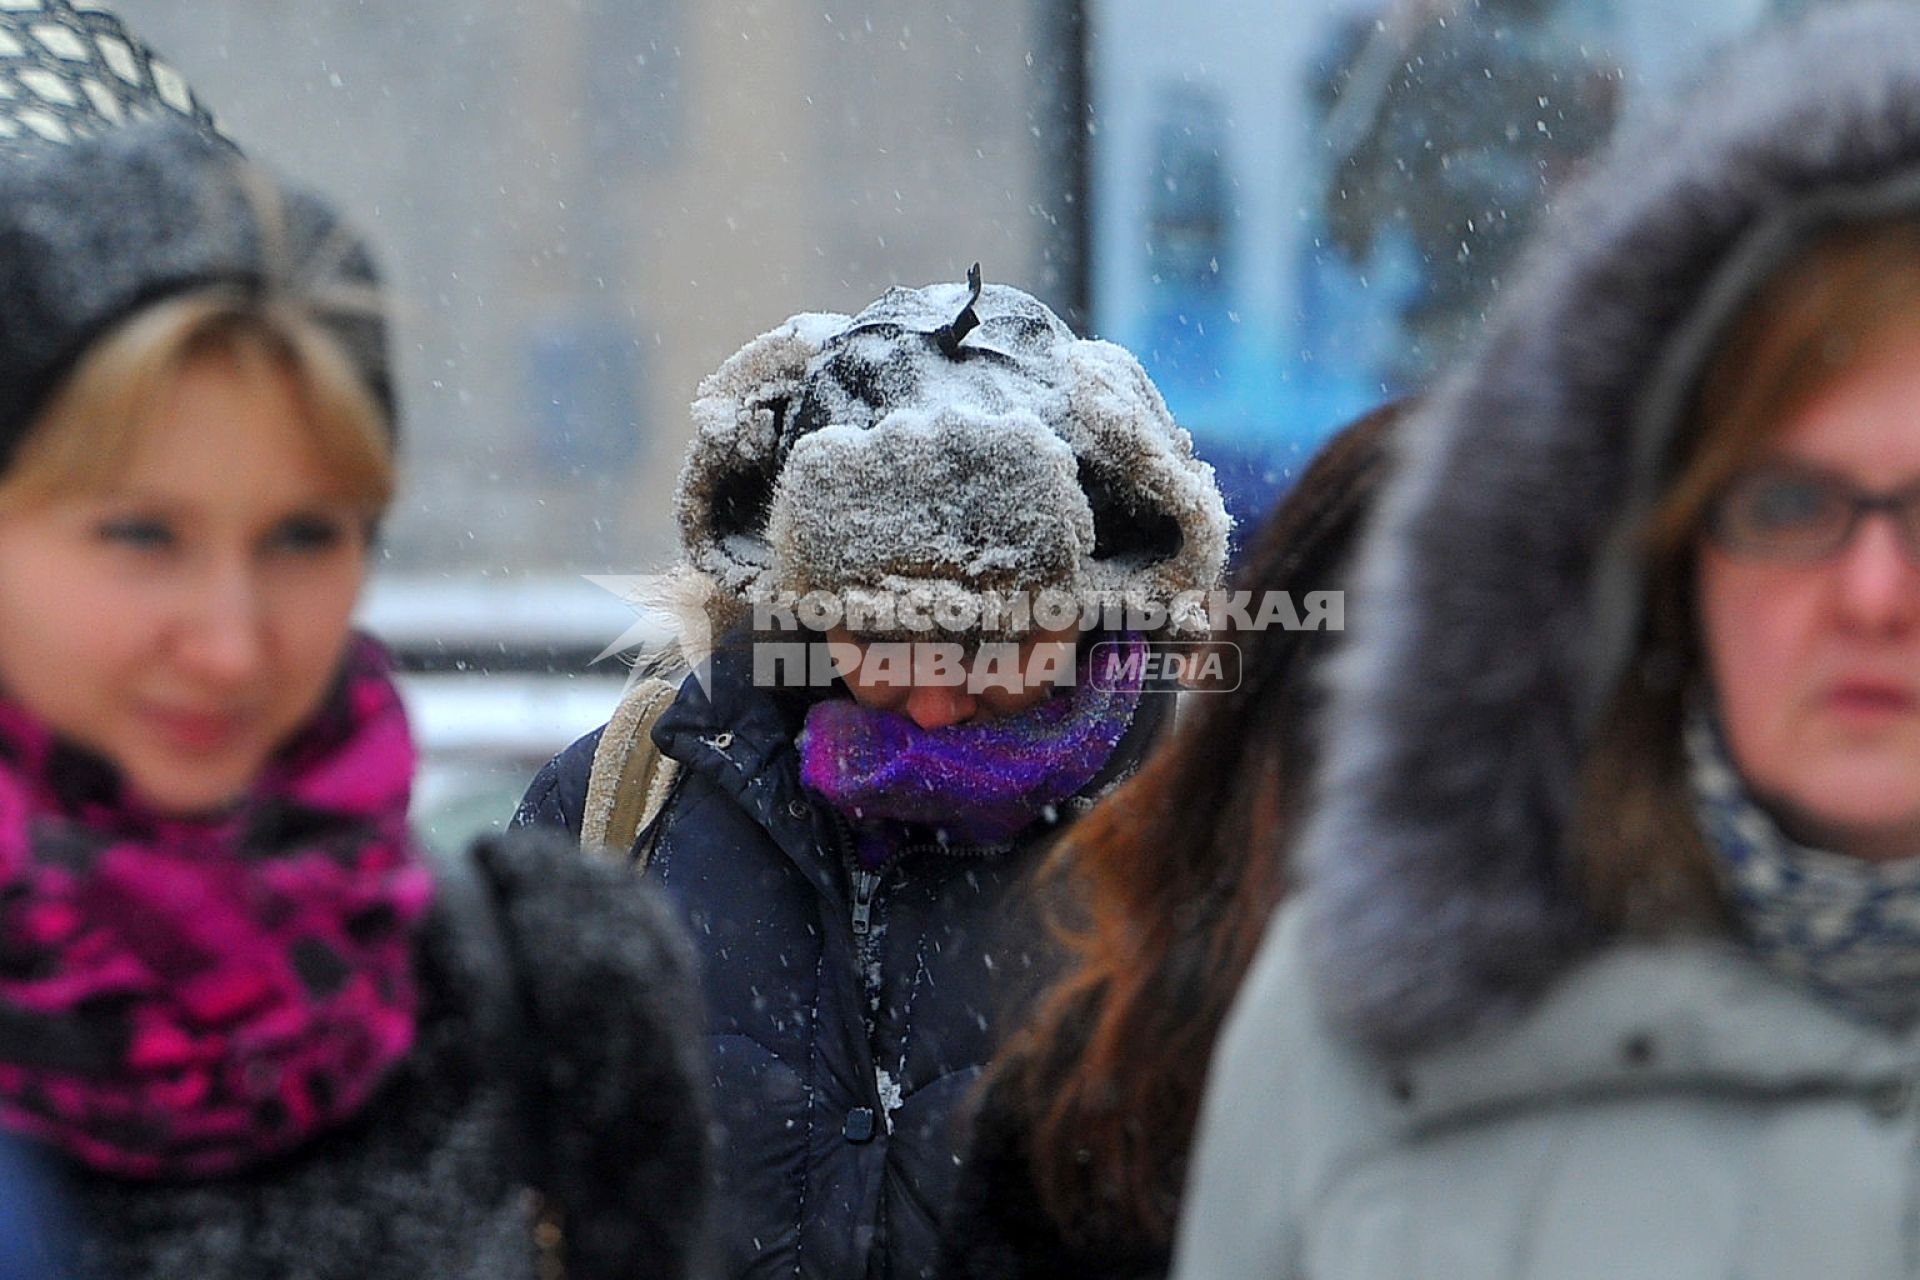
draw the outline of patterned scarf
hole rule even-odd
[[[924,730],[907,717],[835,697],[813,706],[799,738],[802,782],[855,825],[857,861],[870,872],[884,865],[909,839],[908,826],[931,828],[938,843],[967,845],[1002,844],[1088,785],[1106,763],[1128,727],[1140,697],[1143,641],[1131,632],[1118,643],[1092,646],[1082,656],[1074,689],[1012,716]],[[1107,669],[1094,672],[1095,653]]]
[[[290,1147],[356,1113],[414,1040],[416,1003],[411,941],[433,893],[429,872],[412,848],[405,820],[414,754],[384,656],[371,641],[357,639],[329,701],[233,812],[190,821],[158,815],[124,792],[110,766],[57,740],[16,706],[0,702],[0,1124],[51,1142],[91,1168],[141,1179],[230,1173]]]
[[[1689,710],[1684,734],[1696,815],[1731,889],[1749,943],[1765,962],[1851,1012],[1885,1023],[1903,1026],[1920,1013],[1920,857],[1877,863],[1802,846],[1791,840],[1750,796],[1727,754],[1716,719],[1697,704]]]

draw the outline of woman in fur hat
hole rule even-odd
[[[563,1212],[570,1276],[681,1275],[697,1230],[706,1160],[684,943],[638,885],[539,841],[499,842],[431,867],[406,827],[413,752],[384,656],[348,621],[394,479],[394,418],[377,284],[364,247],[324,203],[253,168],[216,134],[184,85],[97,6],[16,0],[0,12],[0,680],[0,1126],[47,1146],[65,1171],[85,1242],[81,1270],[113,1277],[532,1277],[536,1258],[531,1188]]]
[[[1230,687],[1195,693],[1177,731],[1132,777],[1060,839],[1040,876],[1076,962],[993,1064],[942,1241],[944,1280],[1146,1279],[1166,1275],[1192,1134],[1212,1045],[1287,880],[1285,851],[1304,798],[1322,663],[1341,631],[1327,628],[1228,628],[1216,634],[1238,656]],[[1268,516],[1234,585],[1255,603],[1341,589],[1353,544],[1385,470],[1385,446],[1406,402],[1379,408],[1334,436]]]
[[[1745,49],[1692,99],[1621,144],[1562,211],[1491,321],[1484,347],[1414,421],[1359,576],[1368,625],[1339,664],[1319,804],[1304,839],[1307,886],[1272,931],[1226,1031],[1207,1103],[1174,1274],[1185,1280],[1252,1277],[1909,1275],[1920,1203],[1920,597],[1920,12],[1869,5],[1834,9]]]
[[[1051,833],[1133,769],[1171,700],[1143,689],[1145,641],[1128,620],[1167,636],[1204,634],[1206,601],[1224,562],[1227,521],[1216,486],[1136,361],[1112,344],[1080,340],[1028,294],[973,284],[892,290],[857,316],[801,315],[749,344],[703,383],[678,504],[688,580],[722,641],[651,729],[650,743],[678,766],[669,799],[634,838],[614,841],[675,899],[702,955],[724,1149],[721,1165],[730,1274],[918,1277],[929,1273],[961,1142],[957,1113],[1020,999],[1048,975],[1054,947],[1016,891]],[[532,784],[519,817],[579,833],[594,816],[596,733],[562,754]],[[1081,630],[1081,605],[1110,605],[1120,631]]]

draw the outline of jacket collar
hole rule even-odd
[[[701,676],[686,678],[673,705],[662,716],[652,733],[655,741],[668,756],[697,772],[713,777],[729,790],[766,773],[777,759],[792,752],[793,740],[802,727],[808,707],[821,690],[763,687],[756,683],[751,636],[733,632],[713,651]]]
[[[1329,1152],[1387,1145],[1499,1114],[1634,1094],[1681,1093],[1743,1099],[1852,1095],[1888,1113],[1912,1106],[1920,1079],[1920,1023],[1901,1031],[1851,1017],[1750,957],[1729,939],[1696,935],[1613,943],[1572,964],[1518,1018],[1433,1047],[1383,1054],[1330,1028],[1324,989],[1312,981],[1307,914],[1298,902],[1280,913],[1235,1019],[1257,1021],[1270,1049],[1283,1057],[1282,1084],[1314,1102],[1295,1137],[1302,1149]]]
[[[1848,1017],[1804,988],[1751,961],[1733,941],[1686,937],[1611,946],[1564,974],[1518,1021],[1408,1059],[1387,1074],[1404,1124],[1423,1129],[1492,1110],[1610,1094],[1678,1089],[1751,1096],[1834,1093],[1907,1093],[1920,1071],[1920,1026],[1898,1032]]]

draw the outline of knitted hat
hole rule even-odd
[[[1207,625],[1202,593],[1218,585],[1230,524],[1210,466],[1200,461],[1137,360],[1115,344],[1078,339],[1045,305],[1017,288],[979,285],[977,271],[970,283],[893,289],[856,316],[801,314],[751,342],[702,382],[693,410],[696,432],[680,480],[676,511],[689,564],[708,583],[722,624],[755,603],[822,590],[846,599],[913,594],[937,617],[979,616],[990,598],[1064,591],[1084,601],[1166,610],[1169,634],[1203,634]]]
[[[66,143],[132,119],[154,116],[174,116],[211,133],[216,131],[211,115],[178,73],[128,32],[120,20],[101,6],[82,0],[8,0],[0,9],[0,138],[10,151],[35,140]]]
[[[392,396],[383,319],[374,304],[377,277],[367,250],[318,197],[281,187],[222,138],[186,83],[99,6],[80,0],[5,0],[0,6],[0,467],[9,461],[46,401],[83,353],[110,328],[144,306],[189,290],[225,284],[266,298],[290,292],[310,303],[348,352],[365,383],[392,421]]]

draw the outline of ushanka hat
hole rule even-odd
[[[709,615],[722,626],[745,615],[750,605],[823,592],[850,603],[910,597],[945,631],[1023,633],[1032,625],[993,619],[994,602],[1051,592],[1106,605],[1158,610],[1166,634],[1195,635],[1206,632],[1205,592],[1216,586],[1224,565],[1230,523],[1213,476],[1135,358],[1112,343],[1078,339],[1043,303],[1017,288],[980,284],[977,267],[969,283],[893,289],[857,315],[801,314],[749,343],[703,382],[693,409],[696,431],[680,480],[676,509],[688,563],[708,591]],[[869,636],[909,630],[855,627]]]
[[[111,328],[147,305],[200,288],[225,286],[265,302],[283,296],[298,299],[331,330],[392,422],[392,390],[375,272],[368,250],[318,197],[283,186],[240,155],[183,80],[102,7],[79,0],[5,0],[0,5],[0,467],[8,463],[47,400],[84,352]]]

